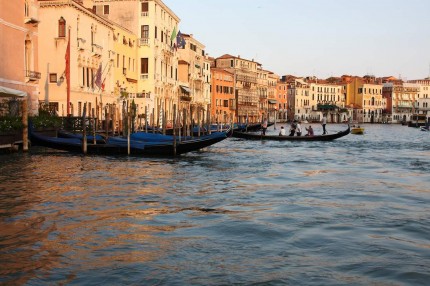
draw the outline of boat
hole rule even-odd
[[[260,133],[238,132],[235,131],[233,134],[233,137],[254,140],[259,140],[294,141],[329,141],[343,137],[350,133],[350,127],[349,124],[346,130],[331,134],[320,135],[308,136],[291,136],[267,135],[263,135]]]
[[[351,129],[351,134],[359,135],[363,135],[364,133],[364,128],[359,126],[353,126]]]
[[[118,155],[123,154],[128,154],[128,146],[130,146],[130,155],[160,156],[172,156],[194,151],[204,148],[219,142],[227,138],[232,133],[230,128],[227,132],[216,132],[212,134],[187,140],[177,141],[156,141],[148,142],[136,140],[131,140],[121,137],[107,137],[105,142],[100,144],[95,144],[87,141],[86,147],[87,149],[87,154]],[[78,153],[82,153],[83,147],[82,137],[77,136],[70,138],[64,138],[48,136],[34,132],[30,132],[30,137],[32,144],[51,148],[61,150]]]
[[[430,118],[428,120],[427,117],[425,114],[414,114],[411,116],[411,120],[408,122],[407,123],[408,127],[414,127],[419,128],[422,126],[426,126],[427,123]]]
[[[430,130],[429,126],[421,126],[420,129],[422,131],[428,131],[426,132],[430,131]]]

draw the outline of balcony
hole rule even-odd
[[[141,12],[141,17],[148,17],[149,16],[149,12],[147,11],[143,12]]]
[[[190,95],[181,95],[180,98],[181,101],[190,102],[192,99]]]
[[[38,16],[38,9],[36,5],[26,3],[25,6],[25,10],[24,23],[27,24],[35,24],[39,23]]]
[[[140,77],[141,80],[147,80],[149,78],[148,74],[141,74]]]
[[[100,57],[102,56],[103,47],[99,45],[95,44],[92,44],[92,49],[93,55],[91,56]]]
[[[139,46],[150,46],[150,43],[149,38],[141,38],[137,39],[139,40]]]
[[[41,73],[39,72],[27,70],[25,71],[25,75],[27,82],[30,81],[36,81],[40,79],[41,77]]]

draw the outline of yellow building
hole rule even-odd
[[[382,96],[382,89],[383,85],[377,81],[373,76],[367,76],[363,78],[357,77],[350,78],[346,85],[346,107],[347,107],[353,110],[352,115],[352,120],[365,123],[373,123],[382,122],[383,118],[383,112],[386,108],[386,100]]]
[[[78,2],[70,0],[57,0],[53,1],[40,1],[39,14],[40,19],[39,30],[39,37],[43,40],[39,41],[39,64],[41,72],[41,79],[39,83],[40,94],[38,100],[51,104],[57,111],[60,116],[70,115],[75,116],[82,116],[83,106],[87,102],[87,115],[93,115],[99,118],[103,118],[106,105],[112,105],[117,104],[117,97],[114,93],[114,84],[113,79],[114,75],[113,66],[114,57],[113,48],[113,27],[109,22],[91,12]],[[67,77],[66,60],[68,45],[70,48],[69,52],[70,72],[69,81]]]
[[[147,94],[138,92],[138,80],[137,41],[136,35],[127,29],[113,22],[114,32],[114,49],[113,53],[114,61],[113,65],[114,75],[114,95],[123,100],[128,100],[126,99],[134,100],[137,105],[137,114],[144,114],[144,100]]]
[[[146,1],[134,0],[119,0],[115,1],[105,0],[86,0],[85,5],[99,15],[121,25],[129,30],[137,36],[137,70],[138,74],[137,93],[145,94],[144,103],[140,108],[146,108],[156,115],[155,120],[162,124],[163,113],[167,113],[167,120],[172,120],[172,113],[173,105],[177,103],[179,86],[177,81],[178,65],[178,60],[177,53],[174,48],[174,44],[176,40],[175,36],[178,31],[179,18],[160,0],[150,0]]]

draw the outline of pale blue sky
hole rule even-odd
[[[226,53],[248,59],[253,59],[262,64],[264,69],[272,71],[279,75],[292,74],[299,76],[315,75],[321,78],[346,74],[362,76],[368,74],[379,76],[400,76],[404,79],[419,79],[430,76],[430,0],[312,0],[162,0],[181,20],[178,28],[184,33],[193,34],[196,39],[206,46],[206,51],[210,56],[218,57]]]

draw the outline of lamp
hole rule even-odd
[[[65,78],[65,73],[63,73],[58,80],[57,84],[58,83],[60,85],[64,82]]]

